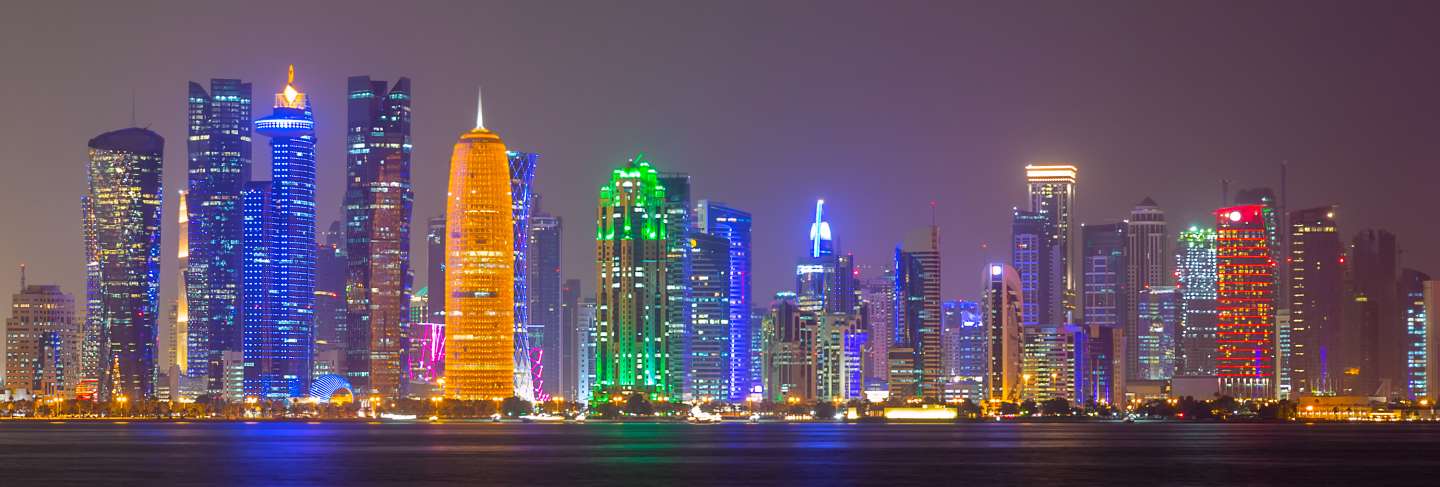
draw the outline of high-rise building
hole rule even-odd
[[[1167,271],[1167,262],[1171,258],[1168,252],[1168,232],[1164,213],[1152,199],[1147,197],[1134,207],[1126,223],[1127,249],[1127,304],[1125,352],[1127,380],[1144,380],[1140,358],[1140,337],[1146,334],[1140,318],[1139,306],[1148,288],[1159,286],[1168,286],[1171,275]]]
[[[1289,357],[1284,363],[1289,367],[1292,389],[1296,394],[1334,394],[1336,377],[1342,373],[1338,356],[1342,346],[1341,327],[1344,296],[1344,249],[1338,233],[1334,206],[1296,210],[1289,214],[1289,319],[1292,342]]]
[[[946,383],[946,399],[968,399],[978,404],[985,400],[984,391],[987,349],[986,332],[979,303],[972,301],[947,301],[942,304],[942,326],[941,337],[943,344],[942,360]]]
[[[667,186],[661,184],[658,172],[642,154],[638,154],[623,167],[613,170],[609,183],[600,188],[597,212],[597,331],[595,381],[592,401],[607,399],[613,395],[642,393],[654,398],[666,398],[676,392],[671,365],[671,344],[673,328],[669,326],[670,299],[667,273],[670,266]]]
[[[686,390],[697,400],[727,401],[731,396],[731,357],[730,286],[731,252],[730,241],[724,237],[701,232],[692,232],[689,237],[691,248],[688,252],[691,263],[691,282],[689,286],[692,307],[689,345],[687,349],[689,366]]]
[[[582,343],[586,342],[586,331],[580,328],[578,317],[581,292],[580,279],[566,279],[561,288],[561,332],[564,336],[557,363],[559,369],[557,389],[561,398],[576,401],[581,395],[578,388]]]
[[[189,253],[189,215],[186,191],[178,191],[179,207],[177,218],[177,252],[178,268],[176,281],[178,289],[169,330],[164,334],[163,359],[158,367],[168,374],[174,369],[182,375],[187,374],[189,362],[188,357],[189,346],[188,335],[189,312],[186,275],[188,267]]]
[[[865,368],[867,372],[866,383],[881,388],[878,390],[888,390],[889,372],[889,349],[897,328],[895,319],[896,287],[893,267],[882,270],[881,275],[865,278],[862,287],[862,299],[866,321],[869,327],[867,334],[869,341],[865,360]]]
[[[206,380],[206,389],[218,393],[223,387],[222,354],[227,351],[240,351],[242,344],[240,289],[242,266],[242,191],[251,178],[252,160],[252,85],[237,79],[211,79],[208,93],[199,83],[189,82],[188,107],[188,181],[186,195],[188,219],[189,258],[184,271],[187,315],[187,353],[186,375]]]
[[[1127,223],[1082,226],[1081,275],[1081,296],[1086,343],[1083,348],[1086,353],[1079,357],[1079,382],[1077,402],[1118,404],[1122,401],[1126,375],[1124,370],[1125,362],[1119,359],[1124,355],[1130,295],[1127,290],[1129,272]]]
[[[434,323],[445,323],[445,301],[446,297],[445,284],[445,243],[447,239],[445,233],[446,219],[443,215],[429,219],[427,235],[427,286],[432,297],[429,310],[430,318],[426,321]]]
[[[1140,324],[1136,327],[1137,333],[1135,340],[1138,344],[1137,369],[1135,376],[1140,380],[1153,381],[1166,381],[1172,379],[1175,375],[1176,354],[1177,348],[1176,333],[1180,318],[1180,294],[1175,286],[1150,286],[1140,295],[1139,314]]]
[[[508,150],[506,154],[508,160],[513,229],[514,309],[513,351],[514,369],[511,375],[515,393],[520,398],[533,401],[536,391],[533,358],[529,345],[529,331],[527,327],[530,322],[527,275],[528,269],[528,232],[532,208],[539,197],[533,193],[533,178],[538,165],[538,154]]]
[[[817,315],[813,312],[802,310],[796,303],[793,295],[786,296],[782,293],[771,307],[770,313],[766,320],[771,336],[766,341],[764,390],[768,399],[777,402],[793,401],[806,402],[814,401],[817,393],[816,346],[819,323]]]
[[[452,153],[446,216],[446,316],[445,397],[458,399],[483,400],[515,396],[516,273],[524,269],[517,266],[515,248],[516,229],[512,197],[511,163],[504,144],[498,135],[483,126],[483,110],[477,107],[476,127],[460,136]]]
[[[985,321],[987,348],[986,397],[989,402],[1020,402],[1025,384],[1023,373],[1023,305],[1024,299],[1019,275],[1012,266],[993,263],[987,266],[985,295],[982,304],[982,316]]]
[[[1352,240],[1347,261],[1346,292],[1342,314],[1342,341],[1344,346],[1340,355],[1344,374],[1338,387],[1346,394],[1388,396],[1402,388],[1398,375],[1401,368],[1403,321],[1399,315],[1400,307],[1398,296],[1399,261],[1398,246],[1394,235],[1385,230],[1367,229],[1358,233]]]
[[[895,277],[897,324],[889,351],[890,373],[889,388],[892,396],[905,398],[918,397],[934,400],[940,400],[946,375],[943,369],[941,330],[941,262],[939,248],[938,226],[932,225],[911,233],[895,254]]]
[[[727,239],[729,246],[728,293],[729,303],[730,389],[729,400],[734,402],[743,401],[758,383],[753,377],[759,370],[752,371],[751,358],[754,351],[751,346],[754,323],[750,318],[752,304],[751,291],[751,214],[714,201],[702,200],[696,206],[695,217],[698,231]]]
[[[1264,205],[1242,205],[1218,209],[1215,213],[1217,234],[1217,342],[1216,360],[1222,393],[1241,399],[1269,399],[1277,396],[1275,314],[1275,262],[1272,251],[1271,228],[1266,219],[1270,209]]]
[[[346,365],[346,345],[349,336],[347,322],[346,288],[348,277],[348,260],[345,249],[345,231],[340,221],[333,221],[324,235],[324,241],[318,245],[316,264],[315,305],[315,352],[318,356],[322,354],[334,355],[335,361],[325,373],[348,376]]]
[[[659,173],[659,184],[665,187],[663,210],[667,227],[666,287],[668,296],[665,321],[670,338],[667,343],[670,359],[668,363],[671,386],[676,394],[693,398],[692,391],[687,390],[685,376],[690,367],[688,350],[692,336],[690,332],[692,307],[690,289],[692,263],[689,256],[689,234],[693,228],[690,202],[691,198],[690,175],[678,172]]]
[[[1030,211],[1045,214],[1051,225],[1053,233],[1052,237],[1058,246],[1062,271],[1061,289],[1070,290],[1070,284],[1074,282],[1069,264],[1076,260],[1071,252],[1078,249],[1070,243],[1073,241],[1072,222],[1074,211],[1078,170],[1076,166],[1060,163],[1034,163],[1026,166],[1027,191],[1030,201]]]
[[[1427,310],[1425,306],[1425,283],[1432,281],[1428,274],[1408,268],[1401,271],[1399,289],[1403,316],[1406,326],[1406,335],[1403,351],[1406,363],[1404,382],[1405,392],[1404,397],[1411,400],[1418,400],[1428,397],[1431,379],[1426,370],[1426,363],[1428,355],[1427,330]]]
[[[1074,398],[1074,334],[1066,327],[1066,267],[1064,249],[1053,219],[1049,213],[1015,210],[1012,231],[1012,263],[1019,276],[1024,299],[1022,316],[1024,324],[1024,375],[1029,377],[1024,388],[1024,398],[1047,399],[1053,397]]]
[[[531,350],[531,355],[540,359],[542,374],[535,378],[534,388],[550,396],[563,396],[560,361],[561,352],[567,345],[567,339],[562,330],[561,314],[562,292],[561,252],[562,218],[542,213],[530,215],[526,256],[527,273],[526,280],[529,318],[528,329],[531,342],[540,345]]]
[[[148,129],[129,128],[101,134],[89,141],[88,192],[82,205],[85,211],[83,225],[87,243],[87,289],[95,292],[88,325],[95,327],[98,391],[100,400],[107,401],[121,397],[136,400],[153,398],[157,371],[155,343],[157,332],[162,196],[161,174],[164,139]]]
[[[581,403],[590,402],[596,384],[597,334],[596,322],[597,314],[596,300],[592,297],[582,298],[576,310],[577,336],[580,340],[577,344],[577,377],[575,401]]]
[[[276,94],[273,115],[255,121],[255,130],[271,140],[272,179],[266,184],[249,183],[242,193],[245,254],[242,283],[248,288],[254,275],[264,275],[267,296],[261,310],[252,309],[248,301],[244,303],[242,348],[244,360],[244,389],[247,396],[282,398],[307,396],[312,368],[315,313],[315,278],[317,252],[315,200],[316,172],[314,118],[308,98],[295,87],[292,65],[284,90]],[[264,258],[251,261],[252,243],[259,246],[254,250]],[[259,191],[268,191],[268,197],[257,197]],[[247,297],[253,290],[245,289]]]
[[[1288,284],[1286,262],[1289,256],[1282,243],[1286,240],[1287,232],[1282,224],[1283,208],[1280,208],[1274,191],[1269,186],[1237,190],[1234,205],[1262,205],[1261,217],[1265,225],[1269,236],[1267,241],[1272,255],[1280,257],[1275,259],[1276,292],[1274,298],[1275,313],[1273,323],[1275,347],[1275,383],[1276,395],[1283,398],[1289,396],[1292,388],[1290,373],[1289,355],[1292,340],[1288,317],[1289,313],[1289,293],[1282,287]]]
[[[1436,404],[1440,399],[1440,388],[1433,385],[1435,378],[1440,377],[1440,281],[1430,280],[1422,284],[1422,296],[1424,310],[1425,344],[1425,376],[1427,380],[1426,392],[1424,398],[1429,404]]]
[[[348,261],[346,363],[349,381],[359,396],[377,395],[394,398],[402,395],[406,375],[403,354],[411,288],[410,278],[410,223],[414,197],[411,185],[411,88],[409,78],[399,78],[392,86],[368,76],[352,76],[347,80],[346,189],[344,200],[346,257]]]
[[[1179,233],[1176,256],[1176,276],[1181,295],[1181,313],[1177,375],[1184,376],[1215,376],[1218,372],[1216,357],[1217,345],[1217,234],[1213,229],[1192,227]]]
[[[80,379],[79,348],[82,336],[76,313],[74,297],[53,285],[26,285],[22,268],[21,291],[12,295],[11,316],[6,320],[4,358],[5,369],[3,390],[13,393],[24,390],[34,396],[71,398]]]

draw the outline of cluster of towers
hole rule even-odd
[[[798,402],[890,399],[998,404],[1059,398],[1078,404],[1125,404],[1152,397],[1217,394],[1262,399],[1318,394],[1433,399],[1436,359],[1433,283],[1425,273],[1401,268],[1395,236],[1380,230],[1362,230],[1347,247],[1340,240],[1334,205],[1290,211],[1266,188],[1229,193],[1211,221],[1171,234],[1163,210],[1148,196],[1123,221],[1075,224],[1077,168],[1063,163],[1026,166],[1028,206],[1013,208],[1008,260],[985,265],[975,300],[942,299],[940,228],[933,222],[903,237],[888,262],[868,267],[840,249],[820,200],[794,270],[794,288],[757,307],[751,292],[751,214],[718,201],[692,199],[689,175],[662,171],[642,153],[619,165],[599,191],[596,209],[594,295],[583,299],[580,280],[561,278],[562,219],[545,213],[532,186],[539,155],[510,150],[477,109],[476,124],[453,145],[444,215],[427,221],[428,283],[416,289],[409,245],[412,223],[410,79],[389,83],[359,76],[348,79],[343,219],[317,232],[316,116],[292,69],[268,116],[252,120],[252,85],[232,78],[188,85],[187,187],[179,194],[178,297],[168,311],[159,306],[164,139],[148,129],[126,128],[90,140],[88,187],[81,204],[87,282],[82,312],[57,286],[21,286],[6,333],[6,390],[110,400],[219,397],[332,400],[339,392],[363,400],[442,396],[456,399],[607,402],[642,394],[659,401]],[[252,178],[252,139],[257,132],[271,143],[269,181]]]

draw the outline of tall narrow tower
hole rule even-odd
[[[348,79],[347,188],[344,201],[347,267],[347,370],[351,384],[362,394],[376,394],[386,397],[400,397],[405,382],[404,363],[401,358],[411,292],[409,239],[413,197],[410,179],[410,154],[411,98],[410,79],[401,77],[391,88],[383,81],[372,80],[367,76],[355,76]]]
[[[473,400],[509,397],[515,393],[514,375],[515,367],[514,339],[515,325],[515,234],[509,167],[505,145],[498,135],[483,126],[483,107],[477,107],[476,127],[461,135],[452,153],[447,203],[446,244],[446,368],[445,397]]]
[[[1263,205],[1242,205],[1222,208],[1215,212],[1217,233],[1217,345],[1216,360],[1223,393],[1239,399],[1271,399],[1278,394],[1276,359],[1275,300],[1276,264],[1272,251],[1271,227],[1266,220],[1269,209]]]
[[[272,166],[268,200],[255,193],[264,190],[264,185],[252,184],[247,186],[245,231],[247,252],[244,274],[247,288],[252,275],[268,279],[268,299],[261,310],[245,309],[243,345],[244,371],[244,391],[247,396],[279,398],[302,397],[308,393],[313,355],[316,256],[318,252],[315,217],[316,172],[314,119],[308,98],[296,88],[292,65],[285,86],[276,96],[272,114],[255,122],[256,132],[271,138]],[[260,247],[261,260],[249,260],[251,242]],[[252,311],[258,311],[260,316],[251,316]]]
[[[188,376],[200,378],[210,392],[221,392],[223,379],[222,357],[225,351],[241,351],[241,287],[243,256],[242,192],[252,176],[252,84],[238,79],[211,79],[208,92],[198,83],[188,83],[188,180],[185,198],[188,226],[181,237],[189,239],[189,257],[184,266],[184,301],[189,319],[185,346],[189,351],[182,366]]]

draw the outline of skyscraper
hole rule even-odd
[[[862,299],[864,306],[865,320],[870,328],[867,332],[869,347],[865,361],[868,374],[864,382],[878,387],[883,386],[882,390],[888,390],[889,372],[889,349],[896,330],[895,312],[896,308],[896,287],[893,267],[882,270],[881,275],[866,278],[862,287]]]
[[[1045,214],[1053,227],[1053,236],[1059,248],[1062,273],[1061,289],[1070,290],[1070,285],[1073,281],[1069,264],[1074,261],[1072,244],[1072,216],[1074,212],[1076,188],[1078,170],[1076,166],[1060,163],[1039,163],[1026,165],[1027,190],[1030,200],[1030,211]]]
[[[1130,295],[1127,291],[1129,258],[1127,254],[1128,240],[1126,223],[1082,226],[1081,277],[1081,296],[1086,342],[1079,366],[1080,387],[1077,402],[1121,404],[1125,383],[1124,356]]]
[[[729,247],[728,292],[729,303],[730,387],[729,401],[743,401],[757,383],[751,377],[759,371],[752,371],[751,358],[753,351],[751,346],[754,323],[750,319],[752,302],[751,293],[751,214],[711,200],[702,200],[697,204],[695,215],[698,231],[727,239]]]
[[[98,392],[100,400],[107,401],[121,396],[136,400],[153,398],[156,372],[156,351],[162,199],[161,174],[164,139],[148,129],[130,128],[101,134],[89,141],[88,192],[82,205],[85,210],[83,226],[87,239],[87,262],[93,267],[87,287],[96,293],[90,323],[96,327]]]
[[[186,275],[188,267],[189,253],[189,212],[187,206],[187,193],[183,190],[178,192],[179,206],[177,218],[177,258],[178,262],[177,281],[177,293],[171,329],[166,333],[165,346],[161,347],[164,355],[159,366],[168,375],[174,367],[182,375],[187,374],[189,362],[188,357],[189,346],[188,335],[189,308],[188,304]],[[171,391],[173,396],[178,391]]]
[[[515,394],[523,399],[533,400],[536,389],[534,384],[535,380],[527,326],[530,322],[527,274],[528,270],[528,232],[532,208],[538,198],[533,192],[532,183],[538,164],[538,154],[514,151],[506,151],[509,171],[513,230],[514,308],[513,352],[514,368],[512,375]]]
[[[400,398],[405,380],[403,353],[410,298],[410,224],[414,197],[410,182],[411,124],[411,91],[409,78],[399,78],[392,87],[366,76],[353,76],[348,79],[346,189],[344,203],[347,268],[347,308],[346,367],[349,381],[358,394]]]
[[[1012,263],[1019,276],[1023,294],[1024,347],[1024,375],[1030,377],[1024,388],[1025,398],[1047,399],[1053,397],[1074,398],[1074,335],[1067,327],[1065,274],[1066,270],[1064,248],[1053,219],[1049,213],[1015,210],[1012,231]]]
[[[1325,206],[1294,211],[1289,214],[1289,318],[1292,341],[1290,356],[1286,363],[1290,367],[1293,391],[1298,394],[1329,394],[1335,392],[1334,378],[1343,372],[1339,367],[1338,356],[1342,346],[1341,328],[1344,294],[1344,249],[1338,234],[1334,206]]]
[[[79,349],[82,335],[75,313],[74,297],[53,285],[25,285],[22,269],[21,292],[12,295],[11,316],[5,322],[5,369],[3,390],[13,393],[24,390],[35,396],[72,398],[80,378]]]
[[[670,308],[668,279],[670,226],[667,220],[667,187],[661,184],[658,172],[641,153],[613,171],[609,183],[600,188],[597,212],[597,308],[596,379],[592,401],[607,400],[615,394],[644,393],[653,398],[667,397],[676,391],[671,372],[672,329],[667,321]]]
[[[222,354],[227,351],[241,351],[240,290],[242,258],[242,222],[241,193],[251,178],[252,160],[252,85],[237,79],[211,79],[208,93],[199,83],[189,82],[188,109],[188,187],[184,198],[187,202],[189,258],[185,268],[187,318],[187,356],[186,375],[206,379],[206,387],[211,393],[223,389]]]
[[[1357,308],[1350,319],[1345,320],[1348,330],[1346,342],[1350,344],[1346,368],[1359,368],[1353,393],[1380,396],[1388,396],[1403,391],[1405,323],[1401,315],[1401,306],[1397,291],[1399,279],[1399,248],[1394,234],[1384,230],[1368,229],[1358,233],[1352,241],[1350,263],[1353,283],[1350,290],[1351,307]]]
[[[1181,293],[1181,318],[1179,334],[1178,376],[1212,376],[1218,373],[1216,357],[1217,345],[1217,233],[1212,229],[1193,226],[1181,232],[1178,239],[1176,280]]]
[[[1022,304],[1024,300],[1020,278],[1014,268],[1003,264],[993,263],[987,266],[985,295],[982,304],[982,316],[985,321],[988,356],[986,371],[986,399],[992,402],[1007,402],[1018,403],[1021,399],[1025,385],[1022,373],[1023,363],[1023,333]]]
[[[562,291],[561,254],[562,220],[558,217],[543,213],[530,216],[526,261],[528,268],[526,280],[529,318],[529,332],[531,341],[540,345],[537,350],[531,350],[532,357],[538,352],[543,372],[534,387],[549,395],[563,395],[560,362],[562,351],[568,344],[562,329],[561,315]]]
[[[724,237],[701,232],[692,232],[690,236],[691,282],[689,286],[692,302],[690,337],[688,349],[689,365],[686,390],[697,400],[709,400],[726,401],[731,397],[732,363],[731,359],[732,341],[730,314],[731,308],[730,290],[731,282],[730,241]]]
[[[890,359],[890,395],[904,398],[917,397],[934,400],[940,400],[946,375],[943,370],[941,330],[941,262],[939,248],[938,226],[932,225],[911,233],[902,246],[896,249],[895,272],[897,323],[889,353]]]
[[[666,285],[668,296],[666,311],[666,322],[670,338],[668,344],[670,383],[676,394],[693,397],[692,391],[687,391],[685,376],[690,369],[688,351],[692,335],[690,331],[692,307],[690,290],[691,278],[690,242],[689,235],[692,229],[690,176],[686,173],[665,172],[658,175],[659,183],[665,187],[664,208],[667,236]]]
[[[579,314],[581,289],[579,279],[567,279],[561,287],[561,332],[564,336],[557,364],[559,369],[557,389],[563,398],[569,400],[578,400],[582,393],[578,390],[582,343],[586,342],[586,330],[580,329]]]
[[[1426,362],[1429,354],[1427,339],[1427,310],[1425,304],[1425,283],[1431,280],[1428,274],[1408,268],[1401,271],[1399,294],[1406,331],[1403,348],[1405,362],[1404,397],[1411,400],[1417,400],[1428,397],[1432,380],[1426,369]]]
[[[483,125],[483,109],[477,107],[476,127],[461,135],[452,152],[446,215],[446,318],[445,397],[478,401],[515,395],[515,335],[516,319],[515,276],[524,269],[517,266],[514,240],[516,233],[512,196],[511,164],[503,140]]]
[[[987,368],[986,330],[981,315],[979,302],[970,301],[947,301],[942,304],[942,329],[941,336],[943,344],[942,361],[946,382],[947,397],[952,390],[958,391],[958,397],[970,400],[978,404],[984,401],[984,381]]]
[[[244,388],[246,395],[277,398],[304,397],[308,392],[313,355],[316,256],[317,252],[315,209],[316,176],[314,119],[309,100],[294,85],[294,70],[292,65],[285,87],[276,97],[273,115],[255,121],[256,132],[271,138],[272,179],[267,186],[250,184],[242,195],[245,218],[244,246],[250,247],[253,235],[263,249],[264,261],[251,261],[246,255],[244,283],[248,288],[252,273],[263,273],[268,280],[267,308],[254,317],[248,303],[244,313],[242,348],[245,363]],[[269,190],[268,198],[253,198],[248,194],[252,190]],[[251,220],[251,213],[263,215],[268,222]],[[263,205],[257,212],[251,204]]]
[[[443,215],[429,219],[427,235],[427,287],[432,298],[429,305],[430,317],[428,321],[434,323],[445,323],[445,304],[446,297],[445,284],[445,245],[447,238],[445,233],[446,217]]]
[[[858,298],[853,256],[839,254],[832,243],[829,222],[824,219],[824,200],[818,200],[815,207],[815,220],[810,226],[810,238],[806,254],[799,259],[796,269],[796,289],[798,304],[804,310],[817,313],[854,313],[858,308]]]
[[[1180,294],[1175,286],[1150,286],[1140,295],[1139,318],[1135,340],[1138,346],[1137,364],[1139,368],[1135,375],[1139,380],[1156,381],[1168,381],[1175,376],[1176,334],[1180,316]]]
[[[588,297],[581,300],[576,313],[577,335],[580,339],[577,345],[577,377],[575,402],[585,403],[591,400],[597,378],[595,374],[597,362],[597,351],[598,332],[596,327],[597,309],[595,297]]]
[[[345,248],[345,231],[340,221],[333,221],[324,235],[324,242],[318,245],[316,265],[315,304],[315,350],[317,363],[323,355],[332,365],[325,373],[350,376],[346,366],[346,347],[349,336],[347,322],[346,288],[348,277],[348,260]],[[359,374],[369,373],[365,370],[355,372]]]
[[[1278,394],[1276,375],[1275,297],[1275,263],[1272,252],[1270,228],[1266,220],[1268,209],[1265,205],[1243,205],[1221,208],[1215,212],[1217,233],[1217,369],[1223,393],[1239,399],[1270,399]]]
[[[1167,263],[1170,258],[1168,251],[1168,235],[1164,213],[1151,198],[1147,197],[1132,209],[1130,218],[1127,222],[1127,280],[1126,285],[1128,310],[1126,320],[1126,370],[1128,380],[1145,380],[1140,362],[1140,337],[1146,335],[1146,330],[1142,330],[1139,306],[1148,288],[1169,285],[1170,275],[1167,271]]]
[[[770,313],[766,320],[773,335],[766,341],[764,390],[768,399],[777,402],[793,400],[806,403],[815,400],[817,391],[816,349],[819,324],[817,315],[813,312],[803,310],[795,303],[794,296],[781,293],[771,307]]]

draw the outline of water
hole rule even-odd
[[[323,485],[442,485],[759,485],[782,484],[841,485],[1134,485],[1440,485],[1440,424],[1304,424],[1084,423],[1044,424],[1000,423],[943,424],[689,424],[291,423],[117,423],[71,421],[59,425],[42,422],[0,422],[0,485],[168,485],[172,484]]]

